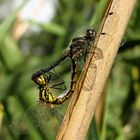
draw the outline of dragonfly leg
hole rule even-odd
[[[67,89],[65,85],[65,82],[60,82],[62,83],[55,84],[50,87],[52,88],[62,90],[66,90]],[[56,87],[60,85],[63,85],[65,87],[63,88]]]

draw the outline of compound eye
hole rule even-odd
[[[87,36],[88,36],[93,34],[91,29],[87,29]]]
[[[96,33],[94,29],[87,29],[87,36],[95,35],[95,33]]]

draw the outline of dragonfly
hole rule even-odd
[[[61,104],[67,100],[72,94],[75,86],[76,84],[73,86],[73,83],[76,83],[77,80],[72,80],[74,79],[78,79],[74,77],[77,77],[78,69],[78,62],[79,58],[85,54],[87,54],[94,40],[95,40],[96,32],[94,29],[90,28],[89,28],[87,29],[86,30],[86,34],[82,36],[78,36],[73,38],[69,46],[69,49],[65,51],[57,61],[53,64],[48,67],[42,69],[34,73],[33,74],[31,78],[37,85],[39,85],[40,92],[39,93],[39,99],[43,102],[54,104]],[[58,97],[51,94],[50,95],[48,90],[47,92],[45,81],[46,78],[45,73],[49,73],[48,72],[56,67],[66,59],[66,58],[70,58],[72,63],[72,76],[70,86],[68,92],[67,92],[63,95],[58,96]],[[95,53],[97,53],[96,50],[98,50],[97,48],[95,51]],[[84,60],[85,62],[85,57]],[[103,32],[102,34],[104,34]]]
[[[51,80],[51,74],[48,78],[47,75],[45,73],[41,74],[42,75],[36,76],[34,77],[34,81],[39,87],[39,100],[44,103],[46,103],[52,105],[59,105],[66,101],[72,94],[74,91],[76,84],[78,71],[78,67],[74,60],[72,58],[71,62],[72,60],[72,68],[71,81],[69,87],[70,88],[66,91],[67,92],[58,96],[54,95],[50,90],[51,88],[56,89],[61,89],[57,86],[63,85],[65,83],[63,82],[59,83],[49,86],[50,78]]]
[[[57,108],[60,108],[55,106],[60,105],[68,99],[73,93],[76,86],[76,82],[78,77],[77,74],[78,67],[74,60],[71,60],[72,64],[71,78],[71,81],[69,85],[69,88],[67,89],[63,80],[62,82],[58,79],[60,79],[60,76],[57,76],[58,74],[57,75],[50,71],[41,75],[37,77],[36,76],[35,82],[39,87],[39,101],[28,108],[26,112],[14,120],[10,125],[10,130],[18,131],[19,133],[24,134],[29,134],[34,127],[42,133],[43,133],[44,136],[49,139],[51,139],[47,137],[50,136],[55,137],[57,131],[63,119],[63,115],[59,109]],[[65,91],[64,94],[57,95],[56,96],[54,91],[58,92],[59,90],[60,92]],[[30,127],[30,123],[31,125],[33,128]]]
[[[50,71],[50,70],[54,68],[64,61],[65,59],[69,57],[69,58],[73,60],[77,63],[78,58],[84,54],[87,49],[90,49],[88,48],[92,46],[91,45],[94,40],[96,35],[96,31],[95,30],[91,28],[90,30],[90,28],[86,30],[86,35],[80,37],[78,36],[73,38],[69,46],[68,50],[66,50],[56,62],[48,67],[44,68],[43,68],[40,70],[34,73],[33,74],[31,78],[35,83],[37,81],[35,80],[36,78],[37,77],[45,73]],[[74,64],[73,62],[72,64]]]

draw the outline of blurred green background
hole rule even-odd
[[[38,91],[37,86],[31,80],[32,73],[55,62],[67,47],[73,35],[79,31],[82,27],[97,23],[102,15],[107,2],[106,0],[60,0],[55,3],[54,14],[49,22],[43,23],[31,19],[27,21],[21,21],[20,11],[28,4],[28,1],[15,8],[11,0],[0,0],[0,10],[1,14],[0,19],[0,140],[17,140],[21,139],[30,140],[48,140],[54,139],[54,136],[45,135],[39,131],[35,131],[35,127],[29,134],[15,133],[11,132],[9,128],[10,123],[17,115],[22,114],[36,101],[38,100]],[[117,57],[115,61],[107,83],[105,89],[100,105],[99,112],[93,120],[86,138],[88,140],[98,139],[105,140],[136,140],[140,139],[140,64],[140,20],[139,16],[140,10],[140,2],[138,1],[133,12],[133,14],[129,22],[129,25],[126,31],[124,44],[120,48]],[[59,73],[63,74],[67,84],[69,83],[70,69],[70,65],[66,62],[66,66],[61,68]],[[39,9],[40,14],[44,14],[43,3],[40,2]],[[61,111],[64,113],[68,104],[68,101],[61,106]],[[28,14],[32,12],[34,7],[25,10]],[[39,18],[38,12],[34,14]],[[19,34],[17,34],[17,29],[19,29]],[[49,8],[47,13],[50,13]]]

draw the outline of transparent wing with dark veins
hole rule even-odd
[[[40,133],[41,133],[47,140],[48,136],[55,137],[55,136],[57,133],[59,126],[60,126],[63,119],[63,115],[58,109],[54,108],[49,108],[47,104],[37,103],[28,108],[26,112],[22,115],[18,117],[13,121],[12,121],[10,125],[10,129],[12,132],[13,133],[21,135],[26,135],[31,134],[35,131],[39,132]]]

